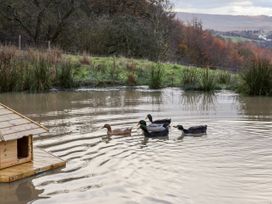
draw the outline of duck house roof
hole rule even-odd
[[[49,130],[40,124],[21,114],[10,108],[0,103],[0,142],[5,141],[7,141],[19,139],[26,136],[34,135],[38,135],[47,132]]]

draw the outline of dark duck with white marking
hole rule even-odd
[[[147,127],[145,128],[150,132],[157,132],[164,131],[164,130],[169,128],[170,127],[166,124],[156,124],[152,123],[148,125],[147,125],[146,121],[142,120],[140,121],[139,121],[138,125],[142,125]]]
[[[140,125],[140,129],[142,129],[144,136],[147,137],[151,138],[152,137],[159,137],[168,136],[169,132],[169,126],[167,126],[162,124],[150,124],[154,126],[153,127],[151,127],[156,129],[151,129],[153,130],[152,132],[150,127],[151,126],[147,126],[145,121],[140,121],[138,124]],[[156,125],[158,126],[156,128],[155,125]]]
[[[182,131],[184,135],[197,135],[206,134],[207,130],[207,125],[199,126],[195,126],[191,127],[188,129],[183,129],[185,128],[181,125],[178,125],[173,127],[176,128]]]
[[[152,114],[148,114],[146,118],[148,118],[151,123],[154,124],[163,124],[169,126],[171,123],[171,119],[162,119],[153,121],[153,119],[151,115]]]

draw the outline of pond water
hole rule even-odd
[[[151,91],[143,87],[132,89],[120,87],[107,89],[84,89],[68,92],[55,92],[40,94],[32,94],[20,93],[0,95],[1,102],[42,123],[50,129],[50,133],[35,137],[34,145],[45,149],[68,161],[65,168],[10,184],[0,185],[0,204],[32,203],[36,204],[75,203],[79,204],[92,203],[172,203],[195,204],[231,203],[244,204],[257,203],[272,204],[272,98],[258,97],[243,97],[231,92],[223,91],[211,95],[194,92],[184,92],[180,89],[170,88],[157,91]],[[204,124],[208,125],[208,134],[202,137],[188,137],[180,138],[181,132],[171,127],[169,138],[145,139],[140,130],[134,129],[131,137],[113,137],[107,140],[105,129],[100,128],[106,123],[112,124],[113,128],[122,127],[136,127],[138,121],[145,118],[148,113],[152,114],[154,119],[171,117],[174,125],[181,124],[186,127]]]

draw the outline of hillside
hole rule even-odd
[[[271,56],[271,49],[259,49],[257,44],[252,45],[247,41],[259,40],[260,36],[264,39],[269,39],[263,43],[265,48],[270,47],[270,33],[228,33],[214,33],[204,30],[200,22],[188,25],[178,21],[171,11],[171,5],[168,0],[154,0],[150,1],[142,0],[135,1],[131,0],[103,0],[99,1],[93,0],[80,0],[76,1],[58,0],[48,1],[48,4],[39,4],[40,1],[32,1],[35,3],[30,5],[28,0],[16,0],[12,1],[4,1],[0,5],[0,44],[9,45],[13,45],[25,49],[33,46],[37,49],[52,48],[56,47],[69,53],[86,53],[98,56],[122,56],[130,58],[146,59],[157,62],[172,62],[181,64],[190,65],[215,67],[228,70],[239,70],[245,62],[249,61],[256,55]],[[240,28],[241,24],[237,25],[237,21],[231,17],[226,18],[221,21],[219,17],[213,16],[209,16],[213,19],[218,20],[217,25],[235,25]],[[233,41],[241,41],[245,43],[233,43],[223,38],[233,39]],[[207,25],[205,19],[201,17],[204,25]],[[212,26],[215,29],[219,27]]]
[[[241,16],[223,15],[201,14],[186,13],[178,12],[176,16],[179,19],[185,22],[192,21],[192,19],[196,18],[201,20],[203,24],[204,29],[209,29],[226,32],[227,31],[234,31],[253,30],[257,30],[272,31],[272,17],[264,16]]]

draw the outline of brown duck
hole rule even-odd
[[[113,135],[117,136],[122,135],[130,136],[132,131],[132,128],[128,128],[116,129],[113,130],[109,124],[106,124],[102,127],[107,129],[107,135],[109,136],[113,136]]]

